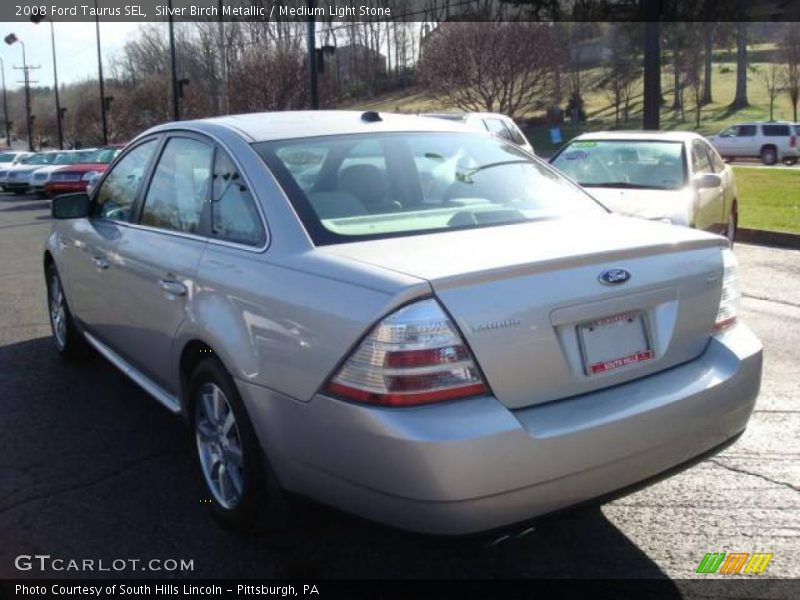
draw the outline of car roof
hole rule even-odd
[[[706,139],[701,135],[693,132],[681,131],[670,131],[666,132],[660,131],[601,131],[582,134],[572,139],[571,141],[586,140],[631,140],[654,141],[668,141],[685,142],[697,139]]]
[[[365,132],[475,132],[463,125],[452,121],[413,115],[405,115],[379,112],[380,120],[373,120],[367,115],[376,114],[370,111],[283,111],[223,116],[197,120],[165,123],[149,130],[147,133],[179,129],[185,129],[212,134],[220,128],[231,130],[249,142],[259,142],[331,135],[355,134]]]

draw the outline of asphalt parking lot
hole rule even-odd
[[[765,372],[761,396],[746,434],[725,452],[670,479],[599,507],[582,509],[536,522],[531,532],[501,540],[488,536],[454,540],[405,534],[303,502],[292,525],[278,532],[237,535],[220,528],[208,513],[182,424],[99,356],[74,365],[61,362],[50,344],[40,252],[49,227],[49,201],[3,194],[0,198],[0,452],[0,577],[29,577],[43,574],[16,570],[13,559],[19,554],[47,554],[68,559],[193,559],[194,572],[118,573],[126,576],[265,577],[655,577],[692,578],[706,552],[772,552],[774,556],[762,578],[800,577],[800,317],[800,252],[738,245],[744,291],[743,317],[765,344]],[[46,572],[45,576],[88,576],[92,573]]]

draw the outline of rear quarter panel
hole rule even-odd
[[[269,260],[268,255],[209,243],[201,259],[197,274],[197,289],[192,299],[188,316],[173,343],[174,372],[178,374],[181,352],[191,340],[200,340],[211,346],[234,378],[275,390],[298,400],[308,401],[371,325],[398,306],[414,298],[430,294],[430,286],[421,280],[402,275],[387,273],[373,267],[339,263],[334,258],[316,257],[314,251],[278,262]]]

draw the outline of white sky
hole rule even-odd
[[[13,70],[12,66],[22,66],[22,50],[18,43],[11,46],[2,43],[2,38],[13,31],[25,44],[27,58],[29,65],[42,65],[40,69],[31,72],[31,80],[37,80],[42,85],[53,86],[53,65],[49,22],[45,21],[37,25],[29,22],[0,22],[0,55],[5,65],[5,76],[8,89],[14,89],[22,85],[16,82],[23,80],[21,71]],[[97,77],[97,67],[95,22],[58,22],[54,23],[58,68],[59,84],[68,83]],[[108,75],[112,59],[128,39],[135,36],[141,23],[129,22],[106,22],[100,21],[101,50],[103,58],[104,75]]]

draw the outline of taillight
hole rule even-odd
[[[723,252],[723,276],[722,293],[719,308],[714,327],[715,331],[720,331],[734,325],[738,315],[741,296],[738,273],[738,261],[731,250],[725,249]]]
[[[383,406],[411,406],[477,395],[488,391],[474,360],[455,326],[434,299],[426,299],[409,305],[391,314],[374,327],[325,387],[328,392],[347,399]]]
[[[789,146],[793,148],[796,147],[797,139],[796,141],[796,136],[792,135],[790,138],[789,142]]]

